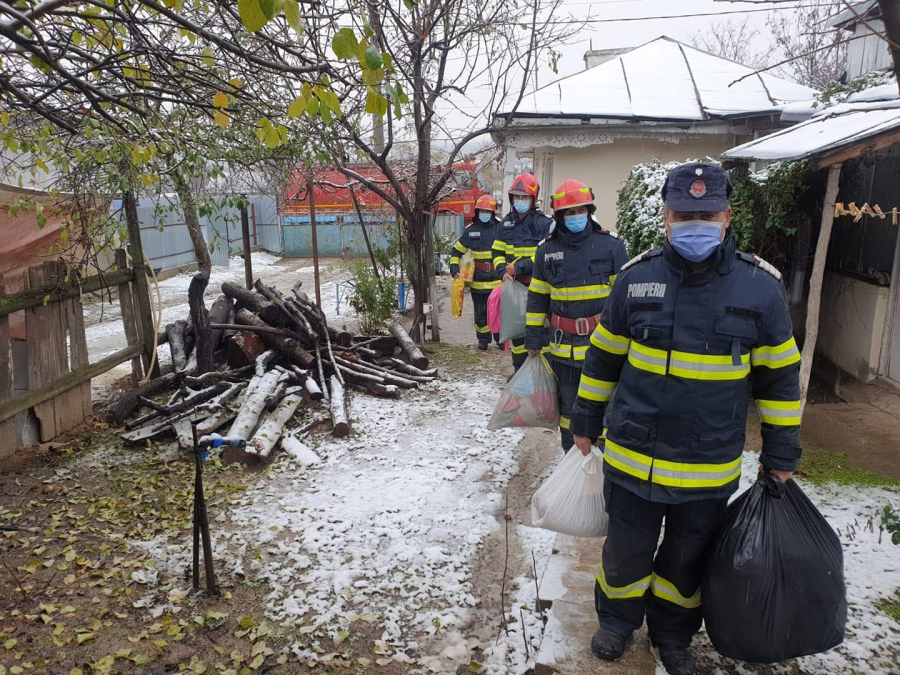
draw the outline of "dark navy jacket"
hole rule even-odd
[[[515,263],[516,277],[528,276],[532,274],[533,260],[538,244],[547,237],[553,224],[553,219],[533,208],[520,220],[517,213],[512,211],[501,221],[498,234],[493,247],[495,269],[500,279],[504,275],[507,264]]]
[[[738,486],[750,394],[755,398],[762,424],[762,464],[768,468],[794,470],[800,455],[800,421],[799,354],[793,335],[786,296],[778,271],[757,257],[737,251],[730,229],[709,270],[695,274],[667,241],[663,249],[643,254],[622,267],[590,344],[570,425],[574,435],[602,437],[604,414],[607,422],[604,454],[607,479],[650,501],[669,503],[728,497]]]
[[[482,223],[477,217],[469,223],[459,239],[453,245],[451,249],[450,267],[451,276],[459,271],[460,259],[467,251],[471,251],[475,263],[491,263],[493,258],[493,247],[499,227],[499,221],[494,217],[487,223]],[[496,271],[480,271],[476,269],[471,287],[472,292],[489,292],[502,284]]]

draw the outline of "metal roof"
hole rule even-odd
[[[811,99],[816,93],[813,89],[764,73],[755,73],[751,68],[711,54],[663,36],[594,67],[554,82],[525,96],[514,116],[517,125],[526,124],[526,118],[582,117],[667,121],[701,121],[718,118],[779,111],[787,103]]]

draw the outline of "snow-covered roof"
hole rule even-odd
[[[854,3],[839,13],[830,18],[826,24],[826,28],[850,28],[859,22],[859,17],[868,18],[874,18],[880,16],[880,9],[876,0],[862,0],[864,1]]]
[[[900,97],[896,83],[877,87],[852,95],[846,102],[815,112],[811,118],[792,127],[730,149],[720,156],[727,160],[761,160],[772,161],[805,159],[818,156],[880,136],[900,129]]]
[[[552,83],[526,96],[513,116],[519,119],[533,117],[586,117],[649,120],[700,121],[714,118],[778,111],[785,104],[815,97],[815,90],[765,73],[754,74],[751,68],[708,53],[663,36],[594,67]]]

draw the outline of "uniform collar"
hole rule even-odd
[[[698,278],[705,278],[714,270],[720,274],[727,274],[731,272],[734,266],[736,246],[735,237],[731,227],[729,227],[721,244],[715,254],[716,261],[709,269],[699,273],[693,272],[690,264],[675,251],[667,237],[664,242],[663,255],[669,267],[676,273],[683,277],[690,276]]]

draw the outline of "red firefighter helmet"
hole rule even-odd
[[[539,184],[536,178],[530,173],[523,173],[514,179],[509,190],[509,195],[518,195],[529,196],[533,198],[536,203],[539,193]]]
[[[485,194],[478,198],[475,204],[475,210],[485,210],[497,213],[497,202],[489,195]]]
[[[579,206],[593,205],[594,201],[594,196],[592,190],[583,183],[577,180],[570,179],[563,182],[554,192],[551,196],[551,205],[554,213],[561,210],[572,208]]]

